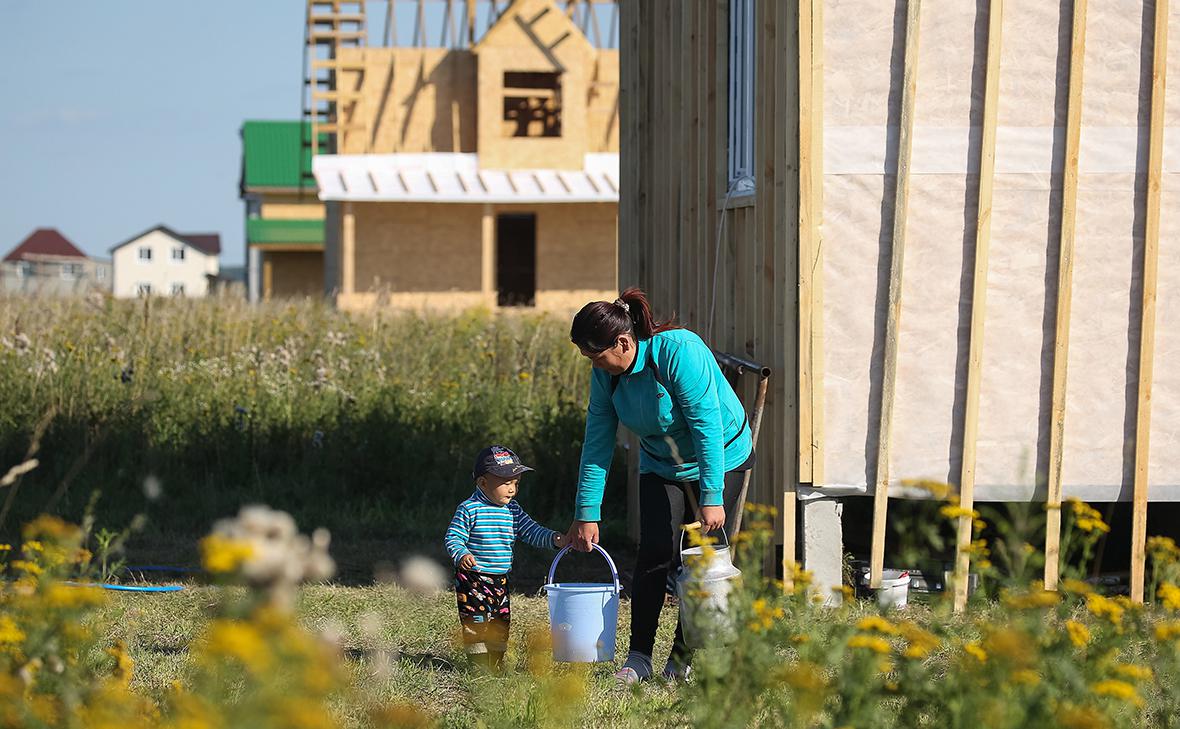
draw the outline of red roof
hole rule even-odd
[[[220,252],[220,238],[219,234],[215,234],[203,233],[199,234],[187,233],[182,233],[181,236],[196,248],[209,255],[218,255]]]
[[[36,230],[4,257],[5,262],[24,260],[29,256],[55,256],[87,259],[88,257],[58,231],[52,228],[41,228]]]

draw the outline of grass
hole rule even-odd
[[[469,670],[459,643],[453,593],[424,597],[393,586],[345,587],[330,584],[304,587],[297,611],[299,621],[313,631],[338,634],[350,673],[371,699],[387,704],[406,702],[425,709],[447,727],[471,727],[482,721],[493,726],[509,726],[528,701],[516,702],[520,674],[527,674],[526,635],[548,631],[546,598],[514,593],[508,677],[488,677]],[[162,701],[175,681],[183,681],[191,660],[186,647],[192,638],[200,635],[207,621],[206,608],[218,599],[218,587],[192,587],[181,592],[156,595],[118,594],[95,616],[98,623],[109,627],[104,642],[124,641],[135,664],[132,690]],[[681,722],[672,711],[676,690],[653,682],[636,693],[618,690],[612,678],[614,664],[597,664],[590,670],[586,713],[579,726],[676,726]],[[657,656],[670,650],[674,607],[667,607],[657,643]],[[351,713],[347,705],[337,705],[335,709],[350,727],[363,725],[364,716]],[[629,602],[622,602],[619,625],[628,625]],[[620,635],[619,657],[625,654],[625,628]],[[652,722],[650,717],[664,715],[667,723]]]
[[[303,525],[329,527],[345,557],[345,578],[369,576],[387,540],[433,546],[456,505],[471,492],[470,465],[478,449],[493,442],[508,445],[537,470],[527,478],[521,502],[535,518],[564,527],[570,518],[583,429],[588,367],[568,340],[568,322],[544,315],[495,316],[480,310],[447,317],[404,314],[349,315],[312,301],[251,306],[233,299],[116,301],[112,299],[0,299],[0,464],[13,465],[32,455],[41,463],[2,495],[0,537],[11,540],[17,525],[47,511],[78,522],[94,493],[102,494],[95,509],[98,525],[119,529],[140,512],[148,516],[147,528],[132,540],[133,559],[193,565],[192,542],[217,518],[235,513],[242,503],[261,502],[291,513]],[[609,514],[622,514],[621,458],[605,504]],[[146,497],[148,482],[159,485],[159,498]]]

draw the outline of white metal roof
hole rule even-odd
[[[419,154],[351,155],[317,155],[312,162],[320,200],[459,203],[534,203],[617,202],[619,197],[618,154],[586,154],[582,170],[527,169],[521,170],[479,169],[477,154],[449,153],[425,153]]]

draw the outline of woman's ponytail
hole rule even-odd
[[[587,304],[575,316],[571,327],[570,340],[581,348],[593,352],[602,351],[611,347],[620,335],[632,332],[637,340],[645,340],[662,331],[679,328],[674,319],[659,322],[655,320],[646,294],[640,288],[632,287],[622,292],[614,302],[597,301]]]

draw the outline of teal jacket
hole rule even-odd
[[[590,395],[575,506],[575,520],[598,522],[606,477],[614,452],[617,427],[620,422],[641,439],[640,473],[654,473],[671,481],[700,481],[702,506],[722,505],[724,474],[745,462],[751,453],[751,435],[744,408],[720,369],[710,349],[696,333],[683,329],[665,331],[639,342],[635,360],[630,370],[616,377],[600,369],[592,370]]]

